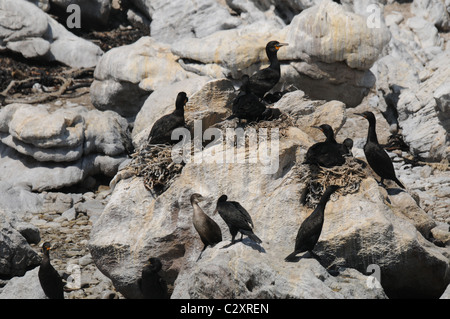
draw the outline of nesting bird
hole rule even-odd
[[[60,275],[51,264],[50,259],[49,252],[51,248],[51,244],[49,242],[45,242],[42,247],[43,257],[38,273],[38,277],[42,288],[46,296],[50,299],[64,299],[64,289],[63,291],[64,284]]]
[[[204,213],[198,203],[204,200],[203,196],[197,193],[191,194],[190,201],[194,211],[193,216],[193,223],[194,227],[198,233],[204,246],[197,260],[198,261],[200,259],[203,252],[208,246],[212,246],[222,241],[222,235],[221,230],[219,226],[214,220]]]
[[[242,83],[238,95],[233,102],[232,109],[232,114],[237,117],[241,120],[244,119],[249,122],[256,121],[260,120],[266,110],[265,104],[250,90],[249,83],[249,75],[243,75],[241,79]]]
[[[172,140],[171,134],[174,129],[185,126],[184,108],[188,100],[187,96],[185,92],[179,92],[177,96],[175,105],[176,107],[172,113],[165,115],[156,121],[153,126],[148,137],[149,144],[173,144],[179,142],[176,140]]]
[[[162,264],[159,258],[153,257],[149,258],[147,263],[142,270],[141,277],[138,281],[138,285],[145,299],[164,299],[168,298],[167,291],[167,284],[165,281],[158,273],[162,268]]]
[[[335,139],[333,130],[331,126],[327,124],[322,124],[321,126],[312,126],[322,131],[326,137],[326,139],[324,142],[320,142],[313,145],[308,149],[304,163],[305,164],[317,164],[317,165],[329,168],[335,166],[339,166],[344,164],[345,160],[344,155],[347,155],[349,151],[348,147],[352,147],[353,143],[351,139],[347,140],[346,145],[337,143]]]
[[[218,199],[216,209],[229,228],[230,233],[232,237],[231,243],[234,244],[235,242],[235,238],[238,232],[242,233],[241,234],[241,241],[244,234],[248,236],[252,240],[257,243],[262,243],[261,239],[253,233],[253,229],[254,225],[251,217],[245,208],[241,206],[239,202],[233,201],[227,201],[228,197],[225,195],[223,195]]]
[[[281,76],[280,63],[278,59],[277,54],[278,50],[283,46],[287,46],[287,43],[281,43],[277,41],[269,41],[266,46],[266,53],[269,60],[270,64],[267,68],[262,69],[258,71],[249,78],[249,90],[255,94],[258,98],[262,99],[266,93],[270,91],[279,81]]]
[[[307,251],[313,256],[313,250],[315,246],[318,241],[323,227],[324,219],[324,213],[326,204],[331,196],[340,186],[332,185],[327,187],[318,204],[312,213],[304,220],[299,229],[296,238],[294,252],[289,255],[285,258],[285,261],[292,262],[296,260],[297,254]]]
[[[364,152],[368,163],[373,170],[381,179],[379,183],[384,186],[383,181],[385,179],[389,179],[395,182],[400,187],[404,189],[404,185],[397,179],[393,165],[393,164],[389,156],[383,148],[378,142],[376,131],[376,120],[375,115],[371,112],[366,111],[362,113],[354,113],[367,119],[369,123],[368,133],[366,142],[364,146]]]

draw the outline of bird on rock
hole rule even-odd
[[[147,263],[142,270],[141,277],[138,281],[138,285],[145,299],[167,299],[167,284],[165,281],[158,273],[162,268],[162,264],[159,258],[152,257],[148,259]]]
[[[328,168],[342,165],[346,162],[344,156],[348,153],[348,149],[345,145],[337,143],[334,136],[334,132],[331,126],[327,124],[322,124],[321,126],[312,126],[322,131],[326,137],[326,139],[324,142],[320,142],[313,145],[308,149],[305,160],[303,164],[314,164]]]
[[[258,121],[263,117],[263,113],[266,111],[266,107],[264,103],[250,90],[249,83],[249,75],[243,75],[241,80],[242,82],[238,95],[233,102],[232,108],[232,112],[233,116],[238,117],[240,122],[240,120],[244,119],[248,122]]]
[[[156,121],[153,126],[148,137],[149,144],[173,144],[178,142],[178,140],[172,140],[172,131],[177,128],[185,126],[184,108],[188,100],[187,96],[185,92],[179,92],[177,96],[175,106],[175,110],[171,113],[163,116]]]
[[[312,213],[304,220],[299,229],[296,238],[294,252],[289,255],[284,260],[290,262],[296,261],[297,257],[296,258],[297,254],[307,251],[314,256],[313,250],[315,246],[318,241],[323,227],[324,219],[324,213],[326,204],[331,196],[340,186],[332,185],[327,187],[318,204]]]
[[[194,211],[193,216],[193,223],[194,227],[198,233],[204,246],[197,260],[198,261],[200,259],[203,252],[208,246],[212,246],[222,241],[222,235],[221,230],[219,226],[214,220],[204,213],[198,203],[204,200],[203,196],[197,193],[191,194],[190,201]]]
[[[45,242],[42,246],[43,257],[38,273],[38,277],[42,288],[46,296],[50,299],[64,299],[64,284],[60,275],[51,264],[50,259],[49,251],[51,250],[51,245],[49,242]]]
[[[389,156],[383,148],[378,142],[376,131],[376,120],[375,115],[371,112],[367,111],[362,113],[354,113],[367,119],[369,123],[368,133],[366,142],[364,146],[364,152],[368,163],[373,170],[381,179],[379,183],[384,186],[383,181],[385,179],[389,179],[395,182],[400,187],[404,189],[404,185],[397,179],[394,168],[393,164]]]
[[[285,43],[281,43],[277,41],[269,41],[266,46],[266,53],[269,60],[270,64],[267,68],[262,69],[258,71],[250,77],[249,82],[249,87],[250,91],[254,93],[258,98],[262,99],[266,93],[270,91],[279,81],[281,76],[280,63],[277,56],[277,53],[280,48],[289,44]]]
[[[261,239],[253,233],[253,229],[254,225],[251,217],[245,208],[241,206],[241,204],[235,201],[227,201],[228,197],[225,195],[223,195],[218,199],[216,209],[229,228],[230,233],[232,237],[231,244],[235,244],[235,237],[239,231],[241,234],[241,241],[244,234],[248,236],[252,240],[257,243],[262,243]]]

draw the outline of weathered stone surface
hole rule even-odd
[[[27,272],[23,277],[16,277],[10,280],[4,288],[0,294],[0,299],[48,299],[41,287],[38,276],[39,267],[32,270]]]
[[[441,0],[417,0],[412,2],[411,7],[411,11],[415,16],[423,18],[435,25],[438,28],[443,31],[450,31],[450,14],[448,8],[448,2]]]
[[[177,57],[170,52],[169,46],[160,43],[150,37],[144,37],[133,44],[115,48],[107,52],[99,62],[94,74],[95,79],[91,87],[91,100],[95,107],[101,110],[113,110],[124,116],[134,116],[139,111],[148,95],[153,91],[180,80],[186,79],[188,75],[176,61]]]

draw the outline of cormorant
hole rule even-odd
[[[184,107],[188,101],[187,96],[185,92],[179,92],[177,96],[176,103],[175,102],[176,108],[172,113],[165,115],[156,121],[153,126],[148,137],[149,144],[173,144],[179,142],[176,140],[172,140],[171,135],[173,130],[179,127],[183,127],[185,125],[184,112]]]
[[[64,299],[64,292],[63,290],[64,284],[60,275],[50,263],[50,258],[49,253],[51,246],[49,242],[45,242],[42,247],[43,254],[43,258],[38,272],[38,277],[42,288],[46,296],[50,299]]]
[[[162,268],[162,264],[159,258],[152,257],[148,259],[148,263],[144,267],[142,271],[141,277],[138,281],[139,287],[145,299],[167,299],[167,285],[164,279],[160,277],[158,273]]]
[[[371,112],[366,111],[362,113],[354,113],[367,119],[369,123],[369,127],[368,131],[367,140],[364,146],[364,152],[368,163],[375,173],[381,177],[380,184],[383,185],[383,179],[388,179],[392,180],[397,183],[397,185],[404,189],[404,185],[397,179],[393,165],[391,160],[389,156],[386,152],[378,142],[376,131],[376,120],[375,115]]]
[[[248,122],[257,121],[261,119],[264,112],[265,112],[266,108],[265,104],[261,102],[259,98],[250,90],[249,85],[249,75],[243,75],[241,80],[242,84],[238,95],[233,102],[232,110],[232,114],[237,117],[241,120],[244,119],[248,121]]]
[[[277,84],[280,79],[281,75],[280,67],[280,63],[277,57],[277,53],[279,49],[283,46],[287,46],[288,44],[275,41],[269,41],[266,46],[266,53],[270,63],[269,67],[260,70],[251,76],[250,79],[249,87],[252,92],[261,99],[263,98],[265,94],[269,91]]]
[[[340,186],[332,185],[327,187],[318,204],[312,213],[304,220],[299,229],[296,237],[295,246],[294,252],[289,255],[285,258],[285,261],[292,262],[296,260],[296,255],[303,252],[308,251],[311,255],[315,255],[312,251],[319,239],[322,229],[324,221],[324,213],[325,207],[332,193],[336,191]]]
[[[342,145],[341,148],[344,156],[352,156],[352,150],[354,142],[353,141],[351,138],[346,138],[341,145]]]
[[[203,201],[204,199],[201,194],[195,193],[191,195],[190,200],[194,212],[193,215],[193,223],[194,227],[198,233],[204,245],[204,246],[197,260],[198,261],[201,257],[204,250],[210,245],[212,246],[222,241],[222,235],[221,230],[219,226],[213,219],[206,215],[198,204],[198,202]]]
[[[248,212],[237,202],[233,201],[227,201],[228,197],[225,195],[223,195],[218,199],[216,209],[227,225],[232,236],[231,244],[235,244],[235,237],[239,231],[241,234],[241,241],[244,234],[257,243],[262,243],[261,239],[256,236],[253,232],[252,228],[254,227],[252,219]]]
[[[313,145],[308,149],[305,162],[302,164],[317,164],[317,165],[329,168],[334,166],[343,165],[345,161],[344,155],[348,153],[347,147],[342,144],[337,143],[334,137],[334,133],[332,127],[327,124],[323,124],[319,126],[311,126],[322,131],[326,137],[326,139],[324,142],[320,142]]]

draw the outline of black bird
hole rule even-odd
[[[263,113],[267,110],[265,104],[261,102],[259,98],[250,90],[249,85],[249,75],[243,75],[241,79],[242,83],[240,90],[238,95],[233,102],[232,109],[232,114],[237,117],[241,120],[244,119],[248,122],[257,121],[263,117]]]
[[[162,264],[159,258],[152,257],[148,259],[148,263],[144,267],[142,271],[141,277],[138,281],[139,287],[145,299],[167,299],[167,285],[165,281],[158,273],[162,268]]]
[[[343,165],[345,161],[344,155],[348,153],[348,149],[345,145],[337,143],[335,139],[333,130],[331,126],[327,124],[322,124],[321,126],[312,126],[322,131],[326,137],[326,139],[324,142],[320,142],[313,145],[308,149],[305,160],[303,164],[317,164],[317,165],[329,168],[335,166]]]
[[[263,98],[265,94],[269,91],[277,84],[280,79],[281,75],[280,67],[280,63],[277,57],[277,53],[279,49],[283,46],[287,46],[288,44],[275,41],[269,41],[266,46],[266,53],[270,63],[269,67],[260,70],[251,76],[250,79],[249,87],[252,92],[261,99]]]
[[[353,145],[354,143],[352,139],[348,138],[346,138],[341,145],[341,150],[344,156],[352,156],[352,151]]]
[[[172,113],[165,115],[156,121],[153,126],[148,137],[149,144],[173,144],[179,142],[176,140],[172,140],[171,137],[172,131],[177,128],[185,126],[184,107],[188,101],[187,96],[185,92],[179,92],[177,96],[176,103],[175,102],[176,108]]]
[[[397,185],[404,189],[404,185],[397,179],[393,165],[391,160],[389,156],[386,152],[378,142],[376,131],[376,120],[375,115],[371,112],[366,111],[362,113],[354,113],[367,119],[369,123],[369,127],[368,131],[367,140],[364,146],[364,152],[368,163],[373,170],[381,179],[380,184],[384,186],[383,181],[384,179],[388,179],[392,180],[397,183]]]
[[[198,204],[198,202],[203,201],[204,199],[201,194],[195,193],[191,195],[190,200],[194,212],[193,215],[193,223],[194,227],[198,233],[204,246],[197,260],[198,261],[200,259],[203,252],[208,246],[212,246],[222,241],[222,235],[221,230],[219,226],[213,219],[206,215]]]
[[[46,296],[50,299],[64,299],[64,289],[63,291],[64,284],[60,275],[50,263],[50,258],[49,253],[51,246],[49,242],[45,242],[42,247],[43,254],[43,258],[38,272],[38,277],[42,288]]]
[[[227,201],[228,197],[225,195],[223,195],[218,199],[216,209],[229,228],[230,233],[232,236],[231,244],[235,244],[235,237],[239,231],[241,234],[241,241],[244,234],[257,243],[262,243],[261,239],[256,236],[253,232],[252,228],[254,227],[252,219],[248,212],[238,202],[232,201]]]
[[[340,186],[332,185],[327,187],[318,204],[313,212],[304,220],[299,229],[296,237],[295,246],[294,252],[289,255],[285,258],[285,261],[292,262],[296,260],[296,255],[303,252],[307,251],[314,256],[313,250],[315,246],[319,239],[322,229],[324,221],[324,213],[325,207],[332,193],[334,193]]]

